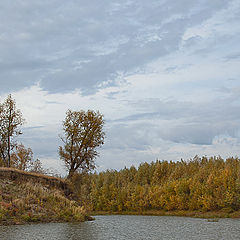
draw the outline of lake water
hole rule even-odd
[[[0,226],[0,240],[68,240],[66,239],[74,240],[126,240],[130,239],[139,240],[156,240],[164,239],[168,240],[175,239],[188,240],[192,239],[217,240],[223,239],[225,240],[240,239],[240,219],[221,219],[217,222],[209,222],[205,219],[190,218],[184,217],[156,216],[144,216],[112,215],[110,216],[95,216],[96,220],[91,222],[75,223],[58,223],[36,224],[8,226]]]

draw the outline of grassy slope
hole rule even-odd
[[[87,219],[85,211],[83,207],[79,206],[77,202],[66,197],[63,189],[46,184],[36,181],[26,181],[27,177],[24,178],[24,180],[20,180],[14,176],[14,181],[11,177],[5,178],[1,175],[0,182],[0,224],[20,224],[28,222],[48,222],[55,221],[53,222],[72,221],[83,221]]]

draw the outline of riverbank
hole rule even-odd
[[[67,185],[63,180],[43,175],[27,173],[18,170],[10,169],[4,169],[0,174],[0,224],[8,225],[11,224],[20,224],[38,222],[75,222],[84,221],[89,219],[84,208],[71,198],[70,189],[68,189]]]
[[[198,211],[170,211],[152,210],[135,212],[131,211],[116,212],[98,211],[94,211],[90,212],[91,217],[92,216],[103,215],[132,215],[161,216],[179,216],[184,217],[203,218],[211,219],[224,218],[240,218],[240,211],[234,211],[227,209],[223,209],[219,211],[204,212]]]

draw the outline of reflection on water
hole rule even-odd
[[[69,223],[34,224],[15,226],[0,226],[0,240],[65,240],[69,239],[74,240],[106,240],[110,239],[123,240],[131,239],[138,240],[145,239],[153,240],[164,239],[207,239],[215,240],[225,239],[229,240],[234,239],[240,239],[240,220],[236,219],[221,219],[217,222],[209,222],[205,219],[199,219],[180,217],[143,216],[96,216],[96,220],[92,222],[76,223],[77,224]]]

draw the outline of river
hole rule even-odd
[[[118,215],[111,215],[109,216],[95,216],[96,220],[91,222],[75,223],[57,223],[35,224],[4,226],[0,226],[0,239],[3,240],[83,240],[126,240],[130,239],[139,240],[159,240],[163,239],[170,240],[174,239],[189,240],[191,239],[218,240],[222,239],[227,240],[240,240],[240,219],[220,219],[216,222],[210,222],[206,219],[191,218],[185,217],[157,216],[140,216]]]

